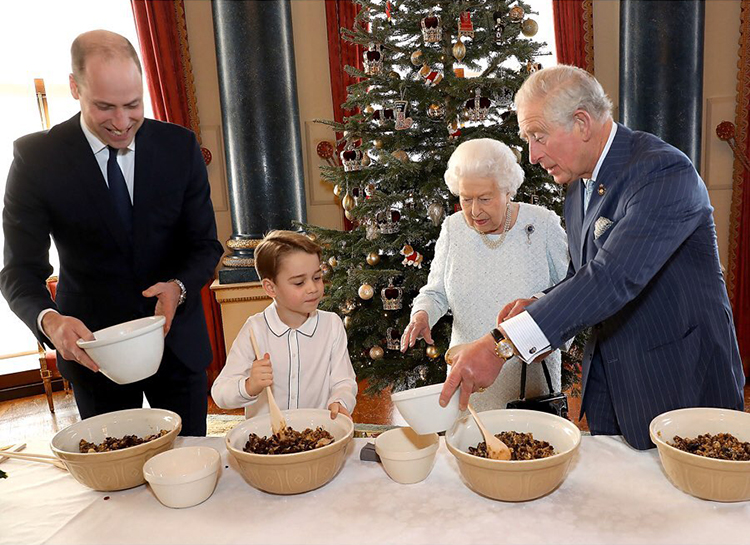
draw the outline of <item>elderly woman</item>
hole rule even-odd
[[[510,301],[534,295],[555,284],[564,277],[568,266],[566,236],[555,213],[542,207],[512,201],[525,176],[512,151],[501,142],[490,139],[476,139],[460,144],[451,156],[444,177],[450,192],[459,197],[462,211],[445,218],[437,244],[427,283],[414,300],[410,323],[404,331],[401,344],[403,352],[420,338],[432,345],[431,328],[449,309],[454,316],[450,346],[474,341],[496,326],[497,310]],[[505,407],[507,402],[519,398],[521,360],[512,357],[503,367],[495,383],[484,392],[472,394],[472,404],[478,411]],[[531,397],[547,393],[547,386],[540,364],[531,364],[527,371],[526,396]],[[561,382],[561,363],[559,350],[546,357],[554,387],[559,390]]]

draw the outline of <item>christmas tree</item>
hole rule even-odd
[[[541,67],[536,60],[544,44],[530,40],[538,30],[528,5],[516,0],[400,0],[396,2],[357,0],[360,8],[353,28],[342,28],[343,39],[363,47],[363,70],[347,66],[346,71],[360,81],[349,87],[344,109],[352,113],[341,123],[327,122],[339,135],[340,162],[322,169],[322,177],[332,184],[354,229],[342,232],[304,224],[303,228],[324,247],[323,272],[327,282],[326,296],[320,308],[341,314],[347,329],[350,355],[359,379],[368,379],[371,390],[392,386],[396,389],[443,382],[447,372],[442,356],[448,348],[451,326],[450,315],[440,320],[432,330],[434,347],[421,342],[402,355],[398,341],[410,318],[410,304],[426,281],[443,218],[457,210],[457,198],[449,193],[442,178],[448,161],[456,146],[466,139],[493,138],[504,142],[516,152],[526,178],[515,200],[536,203],[562,213],[562,191],[540,167],[529,164],[527,147],[520,138],[511,100],[527,75]]]

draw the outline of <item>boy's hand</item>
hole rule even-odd
[[[343,414],[351,419],[351,414],[347,410],[341,403],[337,402],[333,402],[327,407],[330,411],[330,416],[333,421],[339,414]]]
[[[257,396],[264,388],[273,384],[273,375],[272,366],[270,360],[270,356],[267,352],[263,358],[253,362],[249,378],[246,379],[245,386],[247,393],[251,396]]]

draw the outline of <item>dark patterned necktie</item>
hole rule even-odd
[[[109,189],[114,203],[126,229],[129,235],[132,235],[133,220],[132,215],[132,205],[123,173],[117,161],[118,150],[109,146],[109,158],[107,164],[107,173]]]

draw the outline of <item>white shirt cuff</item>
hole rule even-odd
[[[49,339],[49,337],[44,330],[42,326],[42,320],[45,315],[50,312],[57,312],[56,310],[51,308],[48,308],[41,311],[38,316],[36,322],[38,330]]]
[[[540,299],[546,295],[544,292],[539,292],[532,295],[533,300],[534,299]]]
[[[524,311],[516,316],[505,321],[501,325],[506,335],[511,341],[517,349],[520,358],[527,363],[529,363],[540,354],[550,349],[550,343],[544,334],[527,311]]]
[[[241,377],[238,382],[238,391],[241,398],[248,402],[255,402],[259,396],[252,396],[247,392],[246,387],[246,381],[247,377]]]

